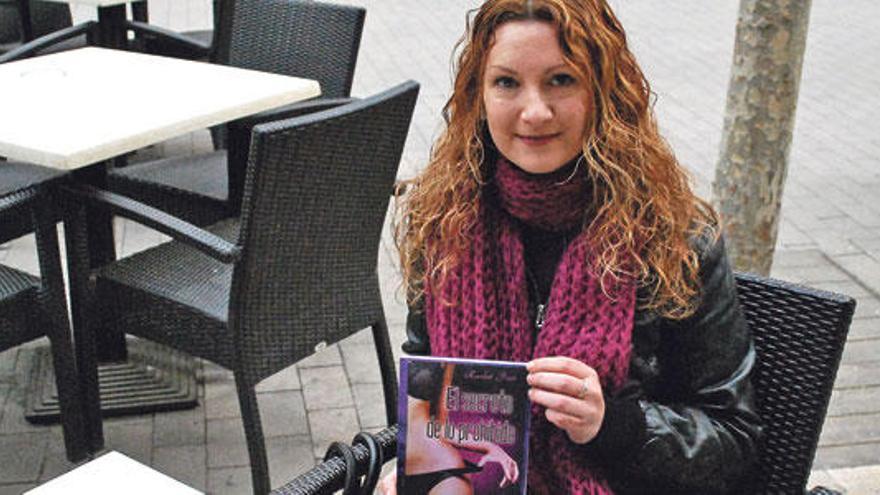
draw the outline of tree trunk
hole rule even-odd
[[[735,268],[765,275],[769,273],[777,236],[778,220],[794,123],[811,0],[741,0],[719,160],[717,164],[713,190],[714,202],[722,218],[729,251]]]

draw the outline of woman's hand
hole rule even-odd
[[[499,485],[500,488],[516,483],[519,475],[517,463],[501,448],[494,444],[489,444],[491,445],[485,455],[481,457],[477,465],[481,467],[490,462],[494,462],[498,463],[504,472],[504,476]]]
[[[396,482],[397,474],[396,469],[389,473],[381,479],[377,486],[379,493],[383,495],[396,495]]]
[[[604,417],[605,406],[601,385],[595,370],[582,362],[568,357],[547,357],[534,360],[528,363],[528,382],[531,387],[528,394],[532,401],[545,407],[547,420],[566,432],[571,441],[581,444],[591,441],[598,433]]]

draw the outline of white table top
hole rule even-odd
[[[83,5],[88,5],[96,7],[103,7],[124,4],[130,3],[136,0],[43,0],[58,3],[76,4]]]
[[[83,48],[0,65],[0,155],[13,160],[25,161],[61,169],[74,169],[111,158],[170,138],[319,95],[320,87],[316,81],[204,63],[98,48]]]
[[[198,495],[203,493],[171,478],[118,452],[110,452],[102,456],[78,467],[25,493],[25,495],[85,494],[94,495],[116,495],[120,494],[133,495]]]

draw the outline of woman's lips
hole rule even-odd
[[[533,135],[516,135],[517,139],[521,140],[525,144],[531,146],[540,146],[548,143],[561,134],[556,132],[555,134]]]

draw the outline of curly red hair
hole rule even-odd
[[[499,24],[521,20],[537,20],[555,25],[566,63],[591,90],[595,112],[587,124],[583,142],[583,155],[593,187],[593,198],[587,218],[598,257],[588,261],[602,280],[636,278],[649,297],[638,303],[673,319],[692,315],[699,286],[699,260],[692,241],[709,231],[716,237],[718,219],[711,206],[693,193],[689,176],[659,133],[653,112],[651,89],[627,44],[624,30],[605,0],[490,0],[469,13],[466,33],[458,43],[453,92],[442,111],[446,126],[433,148],[426,170],[406,184],[407,193],[399,199],[395,233],[409,302],[421,298],[426,284],[436,289],[470,246],[470,230],[477,220],[488,163],[497,155],[481,114],[483,79],[486,59]]]

